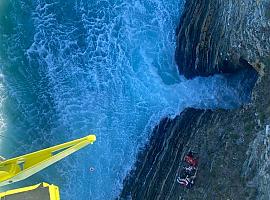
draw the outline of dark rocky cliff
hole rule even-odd
[[[253,200],[259,195],[265,195],[257,198],[261,200],[268,200],[270,196],[267,192],[269,188],[264,188],[265,182],[270,183],[270,179],[264,175],[269,174],[269,158],[270,146],[268,146],[269,138],[265,133],[266,124],[270,124],[270,97],[269,93],[270,77],[270,72],[268,71],[265,76],[261,77],[254,90],[252,103],[234,111],[219,110],[213,111],[209,110],[187,109],[174,119],[164,119],[160,123],[154,130],[149,143],[143,152],[139,155],[136,167],[131,173],[130,177],[126,179],[120,199],[147,200],[177,200],[175,199],[196,200],[202,199],[209,200],[222,200],[226,199],[235,200],[244,200],[248,199]],[[183,157],[190,149],[194,150],[198,153],[200,158],[198,174],[195,186],[190,190],[183,188],[175,181],[181,169],[181,161]],[[261,132],[262,139],[256,139],[258,133]],[[270,69],[270,58],[267,67]]]
[[[270,49],[270,43],[269,38],[270,26],[269,22],[270,16],[270,2],[266,0],[202,0],[198,1],[192,0],[187,0],[184,12],[176,32],[177,36],[177,46],[175,55],[176,61],[179,67],[179,72],[189,78],[196,76],[207,76],[216,73],[231,73],[240,69],[252,66],[259,71],[262,69],[260,58],[269,55]]]
[[[251,103],[235,110],[209,110],[187,109],[174,119],[163,119],[153,132],[149,143],[139,155],[134,169],[126,179],[119,199],[147,200],[180,199],[190,200],[206,199],[221,200],[225,199],[236,200],[254,199],[265,200],[270,199],[270,128],[266,128],[270,123],[270,56],[269,52],[270,44],[270,3],[265,0],[245,0],[233,1],[205,0],[199,1],[189,0],[186,4],[184,13],[177,31],[177,41],[176,60],[179,67],[179,71],[189,78],[199,75],[206,76],[216,73],[232,73],[247,67],[254,67],[260,75],[254,89]],[[176,178],[179,174],[181,161],[183,157],[189,149],[197,151],[200,158],[197,180],[195,186],[190,190],[184,189],[176,182]]]

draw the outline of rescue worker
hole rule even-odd
[[[194,184],[194,180],[196,177],[196,168],[192,166],[188,166],[190,167],[184,167],[182,171],[181,172],[180,176],[177,178],[177,182],[181,185],[187,188],[191,188]]]
[[[190,167],[184,167],[184,171],[186,172],[188,178],[189,177],[194,177],[196,174],[197,168],[196,168],[192,166],[188,166]]]
[[[197,171],[198,159],[196,158],[195,157],[193,152],[191,151],[189,151],[187,155],[184,157],[184,161],[189,165],[185,167],[183,167],[183,169],[181,172],[179,177],[177,177],[177,182],[181,185],[187,188],[191,188],[194,184],[194,179],[195,181]]]
[[[194,180],[191,178],[187,178],[189,177],[184,178],[178,177],[177,180],[178,183],[183,186],[189,189],[194,185]]]
[[[188,163],[190,165],[194,167],[197,167],[198,163],[198,161],[194,156],[193,152],[192,151],[188,151],[190,152],[185,156],[184,161]]]

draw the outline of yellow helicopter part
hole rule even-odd
[[[79,139],[75,140],[48,148],[28,154],[10,159],[6,160],[0,160],[0,187],[6,185],[25,179],[64,158],[86,146],[92,144],[96,141],[96,135],[90,135]]]
[[[60,200],[60,197],[59,190],[58,186],[48,184],[43,182],[39,184],[31,186],[15,189],[0,193],[0,200],[27,200]]]

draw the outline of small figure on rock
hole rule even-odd
[[[178,177],[177,180],[178,183],[183,186],[189,189],[193,187],[192,186],[194,185],[194,180],[190,178],[187,177],[182,179],[183,178]]]
[[[184,159],[185,161],[186,162],[192,166],[195,167],[197,167],[198,163],[198,159],[196,158],[195,157],[193,152],[192,151],[188,151],[190,152],[186,155]]]
[[[194,153],[190,151],[185,157],[184,159],[185,163],[189,166],[184,166],[181,172],[179,177],[177,177],[177,182],[181,185],[189,189],[194,185],[194,181],[196,177],[197,172],[198,160],[199,159],[195,158]]]

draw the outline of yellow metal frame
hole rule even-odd
[[[7,196],[24,192],[26,192],[34,190],[40,187],[47,187],[49,188],[50,200],[60,200],[60,197],[59,190],[58,186],[57,186],[43,182],[44,183],[42,183],[35,185],[22,188],[15,189],[0,193],[0,199],[3,198],[7,197]]]
[[[96,135],[89,135],[89,136],[62,144],[58,145],[38,151],[28,154],[14,158],[2,161],[0,161],[0,187],[6,185],[25,179],[64,158],[84,147],[90,144],[93,144],[96,140]]]

